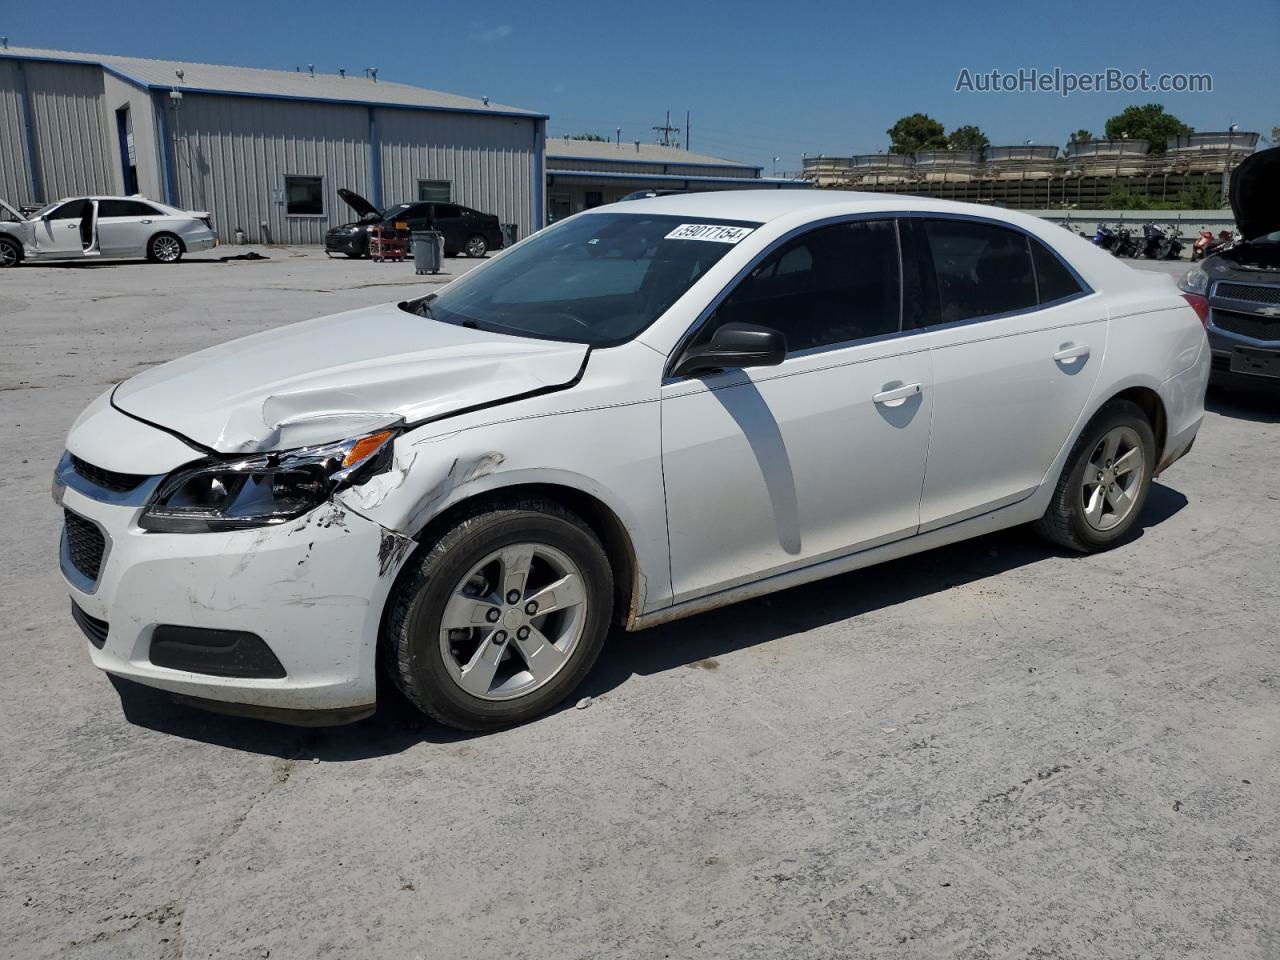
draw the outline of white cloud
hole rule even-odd
[[[493,43],[510,37],[514,30],[510,24],[504,23],[493,26],[487,26],[482,23],[472,23],[472,29],[474,37],[484,43]]]

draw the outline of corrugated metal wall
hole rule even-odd
[[[614,163],[604,160],[550,156],[546,159],[550,169],[589,171],[596,172],[650,174],[667,174],[677,176],[702,176],[756,178],[759,174],[755,169],[732,166],[707,166],[655,163],[620,162]],[[619,152],[625,157],[625,149]]]
[[[21,83],[17,64],[0,60],[0,196],[14,206],[33,202],[30,175],[26,160],[25,132],[20,91]]]
[[[243,228],[251,242],[261,240],[259,223],[267,220],[276,243],[319,244],[329,226],[353,220],[356,216],[336,195],[337,188],[346,187],[367,195],[371,189],[367,108],[355,106],[284,101],[257,98],[187,94],[176,113],[164,98],[170,135],[178,141],[171,159],[176,172],[176,206],[211,211],[221,238],[230,239],[236,228]],[[325,215],[320,217],[288,216],[283,199],[286,175],[323,176]]]
[[[107,125],[106,135],[109,142],[108,157],[111,167],[113,182],[110,193],[123,190],[124,182],[121,166],[119,138],[116,111],[128,106],[133,129],[139,193],[152,199],[163,202],[165,198],[163,175],[160,159],[160,144],[156,129],[153,100],[148,92],[108,74],[104,74],[104,115]]]
[[[376,114],[383,178],[383,200],[385,204],[418,199],[417,180],[450,180],[454,201],[519,225],[519,236],[526,236],[534,229],[537,168],[534,119],[378,108]]]
[[[31,104],[41,186],[46,200],[85,194],[113,192],[114,186],[106,150],[112,142],[105,137],[106,126],[102,111],[103,95],[102,71],[96,67],[70,64],[29,62],[24,63]]]

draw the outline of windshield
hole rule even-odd
[[[451,283],[443,292],[404,307],[445,322],[505,333],[605,346],[626,342],[648,327],[739,241],[760,224],[690,217],[611,213],[583,215],[557,224],[535,235],[487,267]]]

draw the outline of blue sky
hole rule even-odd
[[[1063,143],[1077,127],[1101,134],[1105,119],[1130,103],[1157,101],[1199,130],[1221,130],[1233,123],[1268,135],[1280,122],[1280,1],[1232,0],[1228,3],[1155,2],[915,2],[665,2],[412,3],[264,2],[12,2],[0,13],[0,33],[18,45],[289,69],[314,62],[318,72],[379,66],[380,77],[541,110],[551,115],[550,134],[593,132],[649,142],[668,108],[678,126],[691,111],[691,149],[762,165],[795,171],[802,153],[874,152],[887,146],[886,128],[904,114],[923,110],[951,128],[968,122],[980,126],[995,143]],[[1019,67],[1089,72],[1115,67],[1128,71],[1212,73],[1212,93],[1141,94],[956,93],[959,70],[1015,72]]]

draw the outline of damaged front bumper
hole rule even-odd
[[[93,663],[107,673],[169,692],[177,698],[211,709],[301,724],[347,723],[373,712],[376,697],[375,654],[383,605],[413,543],[333,500],[295,520],[271,527],[208,533],[155,533],[140,529],[141,497],[98,491],[89,483],[66,484],[62,467],[53,494],[65,512],[60,565]]]

